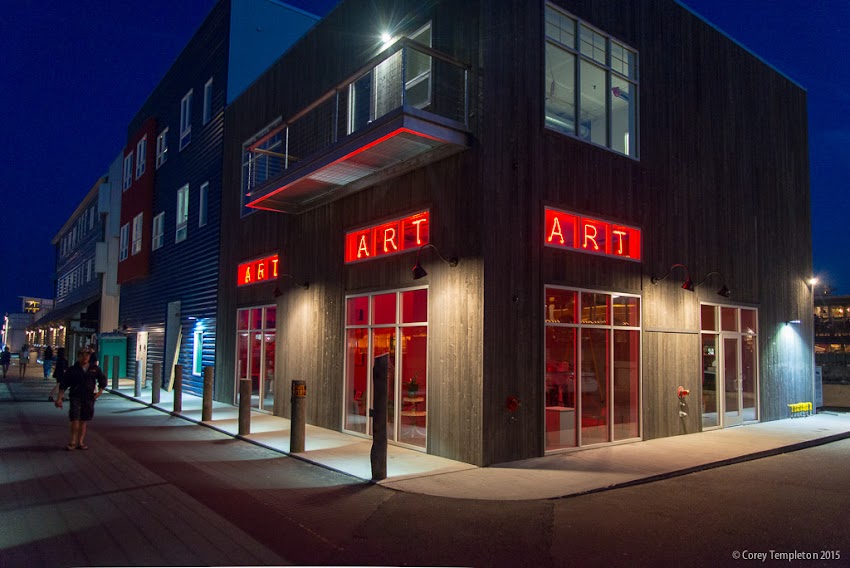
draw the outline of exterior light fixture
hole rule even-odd
[[[814,286],[818,284],[818,278],[814,277],[812,277],[807,281],[810,286]]]
[[[289,273],[284,273],[279,276],[279,278],[289,278],[298,286],[305,290],[309,289],[309,282],[307,281],[301,282]],[[273,296],[276,298],[281,297],[282,293],[279,287],[280,286],[276,286],[273,292]]]
[[[711,271],[698,283],[694,286],[699,286],[705,283],[711,275],[716,275],[720,276],[723,281],[722,287],[717,291],[716,294],[725,298],[730,298],[731,294],[730,289],[726,286],[725,282],[725,278],[720,272],[716,271]]]
[[[668,271],[662,277],[658,277],[654,275],[651,276],[651,283],[656,284],[661,281],[664,280],[670,276],[675,268],[680,267],[684,269],[685,273],[685,280],[681,287],[684,289],[693,292],[695,286],[690,277],[689,272],[686,266],[682,264],[678,263],[672,265]]]
[[[431,244],[426,244],[419,248],[417,252],[415,263],[412,270],[412,276],[415,281],[428,275],[427,271],[422,266],[420,262],[420,255],[423,250],[427,248],[433,248],[439,258],[451,267],[457,266],[459,260],[455,257],[451,257],[448,259],[444,258],[437,247]]]
[[[383,43],[385,47],[392,42],[392,36],[387,32],[382,32],[381,35],[381,40]]]
[[[785,322],[786,325],[793,324],[800,324],[802,320],[798,319],[792,319],[794,320],[789,320]]]

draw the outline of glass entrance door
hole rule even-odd
[[[742,386],[740,356],[740,336],[731,337],[723,335],[723,363],[724,397],[724,426],[740,425],[743,421],[741,384]]]

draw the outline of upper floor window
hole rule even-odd
[[[186,239],[187,235],[188,219],[189,193],[189,186],[187,183],[177,191],[177,205],[176,228],[175,242],[180,242]]]
[[[168,146],[167,135],[169,130],[167,126],[157,137],[156,152],[156,168],[158,168],[167,161]]]
[[[189,92],[182,98],[180,108],[180,124],[179,149],[181,150],[187,146],[191,141],[191,115],[193,90],[189,90]]]
[[[198,217],[199,221],[199,227],[204,227],[207,223],[208,198],[209,188],[209,182],[204,182],[200,188],[200,196],[199,213]]]
[[[152,250],[156,250],[163,246],[164,236],[164,212],[161,212],[153,218],[152,231]]]
[[[141,252],[142,244],[143,222],[143,213],[140,213],[134,217],[132,231],[132,254],[134,255]]]
[[[133,153],[132,151],[124,158],[123,173],[123,181],[122,190],[125,191],[131,186],[133,178]]]
[[[147,136],[146,135],[137,143],[136,150],[136,169],[135,174],[136,180],[143,175],[145,171],[146,153]]]
[[[128,255],[129,233],[129,223],[122,225],[120,232],[120,237],[119,258],[119,262],[127,259]]]
[[[206,83],[204,87],[203,112],[202,123],[205,125],[212,119],[212,106],[213,84],[213,78],[210,78]]]
[[[638,158],[638,57],[636,51],[548,3],[545,10],[546,26],[545,59],[545,123],[546,127],[610,149],[633,158]]]

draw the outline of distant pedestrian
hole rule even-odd
[[[24,343],[19,354],[19,375],[22,380],[25,375],[27,365],[29,361],[30,351],[28,344]]]
[[[91,352],[90,362],[98,366],[99,366],[99,355],[97,349],[97,343],[93,343],[88,346]]]
[[[3,375],[3,379],[5,380],[11,361],[11,353],[7,345],[0,354],[0,367],[2,367]]]
[[[87,429],[87,423],[92,420],[94,413],[95,401],[100,397],[107,385],[106,377],[98,366],[90,362],[91,352],[90,348],[81,348],[77,355],[77,362],[65,372],[60,382],[58,397],[55,403],[57,408],[62,408],[65,389],[69,390],[69,409],[70,435],[66,450],[89,449],[84,441]],[[98,390],[95,394],[95,386]]]
[[[43,362],[44,378],[46,379],[51,376],[51,372],[54,362],[54,355],[53,351],[52,346],[48,345],[45,349],[43,355]]]
[[[68,361],[65,355],[65,348],[61,347],[57,350],[56,364],[53,373],[56,383],[49,395],[48,401],[54,401],[54,397],[56,396],[61,381],[68,368]]]

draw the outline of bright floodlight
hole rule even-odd
[[[381,40],[385,45],[390,43],[392,39],[392,37],[389,33],[385,32],[384,31],[381,35]]]

